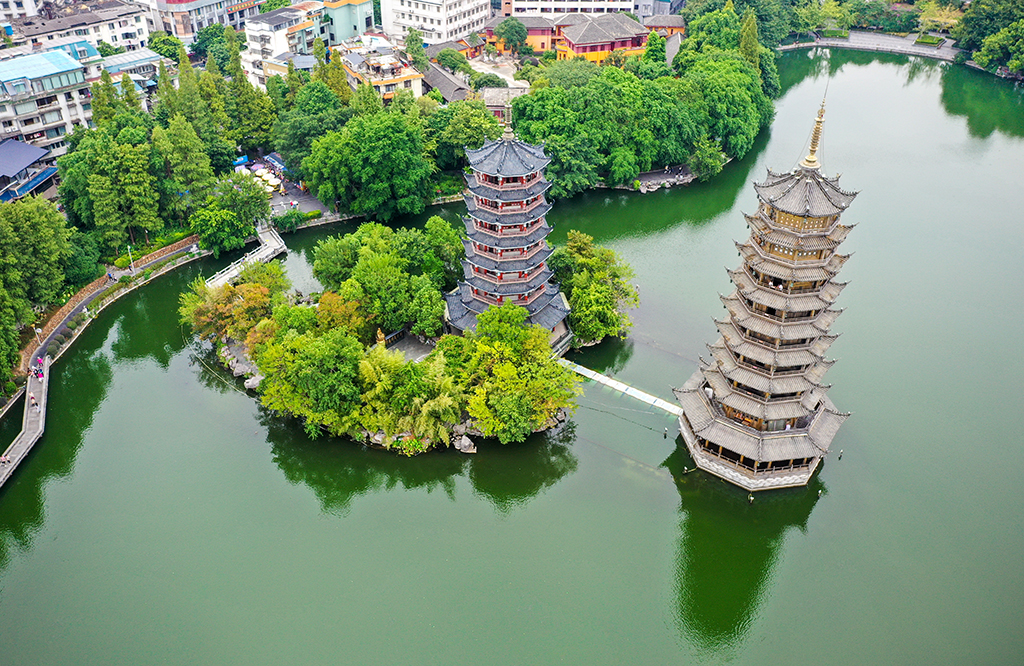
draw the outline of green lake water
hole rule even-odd
[[[233,257],[189,265],[106,309],[53,369],[46,435],[0,494],[0,659],[4,666],[54,664],[876,664],[1024,664],[1024,525],[1020,469],[1024,320],[1020,282],[1024,177],[1024,95],[1005,82],[980,73],[891,55],[802,52],[783,57],[777,119],[746,159],[730,164],[715,182],[645,195],[602,190],[557,203],[550,217],[555,243],[577,228],[616,250],[635,267],[642,301],[630,336],[571,357],[665,399],[691,374],[724,311],[717,295],[732,290],[725,271],[740,262],[732,241],[748,237],[741,212],[756,209],[751,181],[794,166],[806,151],[814,115],[829,80],[822,160],[827,173],[843,172],[842,186],[861,192],[843,220],[858,225],[842,248],[855,254],[840,276],[851,283],[842,296],[830,397],[852,415],[833,442],[835,452],[809,488],[762,494],[749,506],[744,493],[692,468],[670,416],[590,384],[567,428],[507,448],[484,441],[475,457],[447,451],[407,460],[337,440],[309,441],[294,422],[269,416],[177,323],[176,297],[196,275],[210,275]],[[312,291],[311,248],[337,226],[288,236],[287,270],[298,288]],[[20,418],[0,422],[3,438],[12,439]]]

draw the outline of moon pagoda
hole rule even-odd
[[[539,325],[551,331],[551,346],[556,354],[563,355],[572,339],[567,319],[570,310],[567,299],[551,281],[553,274],[546,264],[552,251],[545,240],[551,230],[544,217],[551,208],[543,195],[551,185],[543,177],[542,171],[550,161],[540,146],[528,144],[515,138],[510,126],[506,123],[503,136],[495,141],[488,141],[478,150],[465,150],[472,171],[467,176],[468,191],[464,194],[469,215],[463,219],[468,237],[463,240],[466,256],[462,263],[465,278],[456,289],[446,295],[445,321],[449,332],[460,334],[476,327],[476,317],[490,306],[512,302],[525,308],[528,313],[527,323]]]
[[[729,296],[721,297],[729,316],[715,322],[722,337],[708,347],[712,359],[701,359],[700,366],[682,388],[673,390],[683,410],[679,420],[680,431],[696,466],[750,491],[807,485],[848,413],[839,412],[826,394],[829,387],[821,382],[834,361],[823,356],[837,337],[828,332],[841,311],[831,306],[846,284],[834,280],[849,256],[835,252],[853,227],[840,224],[840,217],[857,195],[839,188],[838,177],[823,176],[817,154],[824,116],[823,104],[815,121],[809,153],[790,173],[776,173],[769,169],[765,182],[754,185],[759,202],[756,214],[744,216],[752,233],[747,242],[736,245],[744,263],[729,274],[736,288]]]

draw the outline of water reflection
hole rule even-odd
[[[677,604],[676,619],[679,630],[686,640],[702,652],[720,657],[739,646],[757,617],[763,601],[770,593],[774,570],[787,532],[794,526],[803,532],[823,485],[817,475],[808,487],[757,494],[754,504],[748,504],[745,492],[699,472],[683,475],[683,468],[694,466],[681,444],[663,464],[675,478],[680,495],[682,519],[676,570]]]
[[[608,375],[614,376],[623,371],[633,354],[635,342],[631,337],[625,339],[614,337],[603,340],[600,344],[578,351],[569,353],[569,359],[595,371]]]
[[[0,491],[0,568],[5,568],[14,548],[24,550],[30,547],[32,539],[42,528],[45,518],[43,488],[49,480],[70,475],[84,438],[100,405],[106,397],[113,375],[112,365],[108,356],[99,351],[104,336],[90,335],[88,330],[78,341],[79,348],[61,358],[60,362],[52,367],[51,387],[61,387],[50,391],[46,432],[14,475]],[[23,401],[16,404],[4,419],[4,449],[20,430]]]
[[[442,492],[454,501],[456,497],[456,477],[467,477],[476,494],[489,500],[497,511],[504,514],[525,503],[577,469],[577,460],[568,447],[574,438],[574,427],[570,422],[554,432],[535,435],[522,444],[506,446],[488,444],[482,453],[468,456],[451,450],[410,458],[363,447],[349,440],[333,438],[308,439],[296,420],[279,416],[261,408],[259,418],[267,431],[273,458],[289,482],[306,484],[317,498],[324,513],[347,515],[354,497],[400,488]]]
[[[962,67],[952,67],[943,71],[941,82],[942,87],[941,101],[945,110],[949,115],[966,117],[969,134],[977,138],[986,138],[996,131],[1015,137],[1024,137],[1024,86],[1016,85],[983,72],[978,72]]]

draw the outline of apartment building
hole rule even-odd
[[[77,125],[89,126],[91,122],[91,92],[86,76],[86,66],[61,49],[25,55],[0,61],[0,137],[16,139],[50,151],[54,158],[67,152],[65,137]]]
[[[426,46],[450,40],[457,40],[467,36],[472,32],[479,32],[490,17],[491,12],[489,0],[433,0],[424,2],[420,0],[381,0],[381,11],[384,30],[387,35],[403,40],[409,29],[414,28],[423,33],[423,41]]]
[[[5,21],[13,19],[29,17],[37,15],[38,11],[35,0],[0,0],[0,18]]]
[[[597,14],[621,12],[632,12],[635,8],[634,0],[503,0],[501,12],[503,16],[539,15],[569,13],[578,13]]]
[[[196,34],[202,29],[216,23],[232,26],[236,31],[245,27],[247,21],[259,15],[259,6],[267,0],[241,0],[235,3],[228,0],[146,0],[150,2],[156,2],[157,9],[162,25],[160,29],[179,38],[186,45],[195,41]]]
[[[119,0],[105,0],[95,3],[70,5],[52,10],[48,8],[46,12],[36,16],[10,20],[13,32],[12,39],[15,44],[46,44],[62,37],[79,37],[96,47],[102,41],[113,46],[120,46],[129,51],[146,46],[150,30],[147,7]]]
[[[365,34],[358,39],[349,40],[334,48],[331,58],[341,56],[341,63],[346,71],[348,83],[353,90],[361,83],[371,84],[386,102],[390,101],[396,93],[405,90],[411,91],[416,98],[423,94],[423,74],[419,72],[394,49],[390,42],[380,36]]]
[[[356,37],[364,32],[372,30],[374,26],[373,0],[324,0],[324,20],[328,28],[329,44],[337,44]]]
[[[582,57],[598,64],[602,63],[613,50],[621,50],[626,56],[643,54],[647,38],[651,30],[624,14],[618,13],[605,14],[583,13],[578,12],[550,16],[515,16],[527,29],[527,43],[538,53],[547,50],[556,50],[558,60]],[[504,45],[494,34],[494,29],[507,17],[497,16],[487,22],[484,32],[487,42],[495,45],[499,51],[504,51]]]
[[[283,53],[312,54],[314,41],[318,36],[329,45],[328,27],[324,21],[324,3],[313,0],[309,0],[249,18],[246,28],[246,37],[249,47],[240,54],[243,69],[253,85],[265,87],[267,75],[264,71],[264,61]]]

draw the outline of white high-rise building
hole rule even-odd
[[[35,16],[38,14],[37,6],[35,0],[0,0],[0,18],[6,21],[11,19]]]
[[[475,31],[480,31],[490,16],[490,0],[381,0],[382,21],[385,33],[397,39],[404,39],[411,27],[423,32],[423,44],[428,45],[460,39]]]
[[[634,11],[635,5],[635,0],[503,0],[501,13],[505,16],[536,15],[545,15],[571,13],[582,13],[597,14]]]

